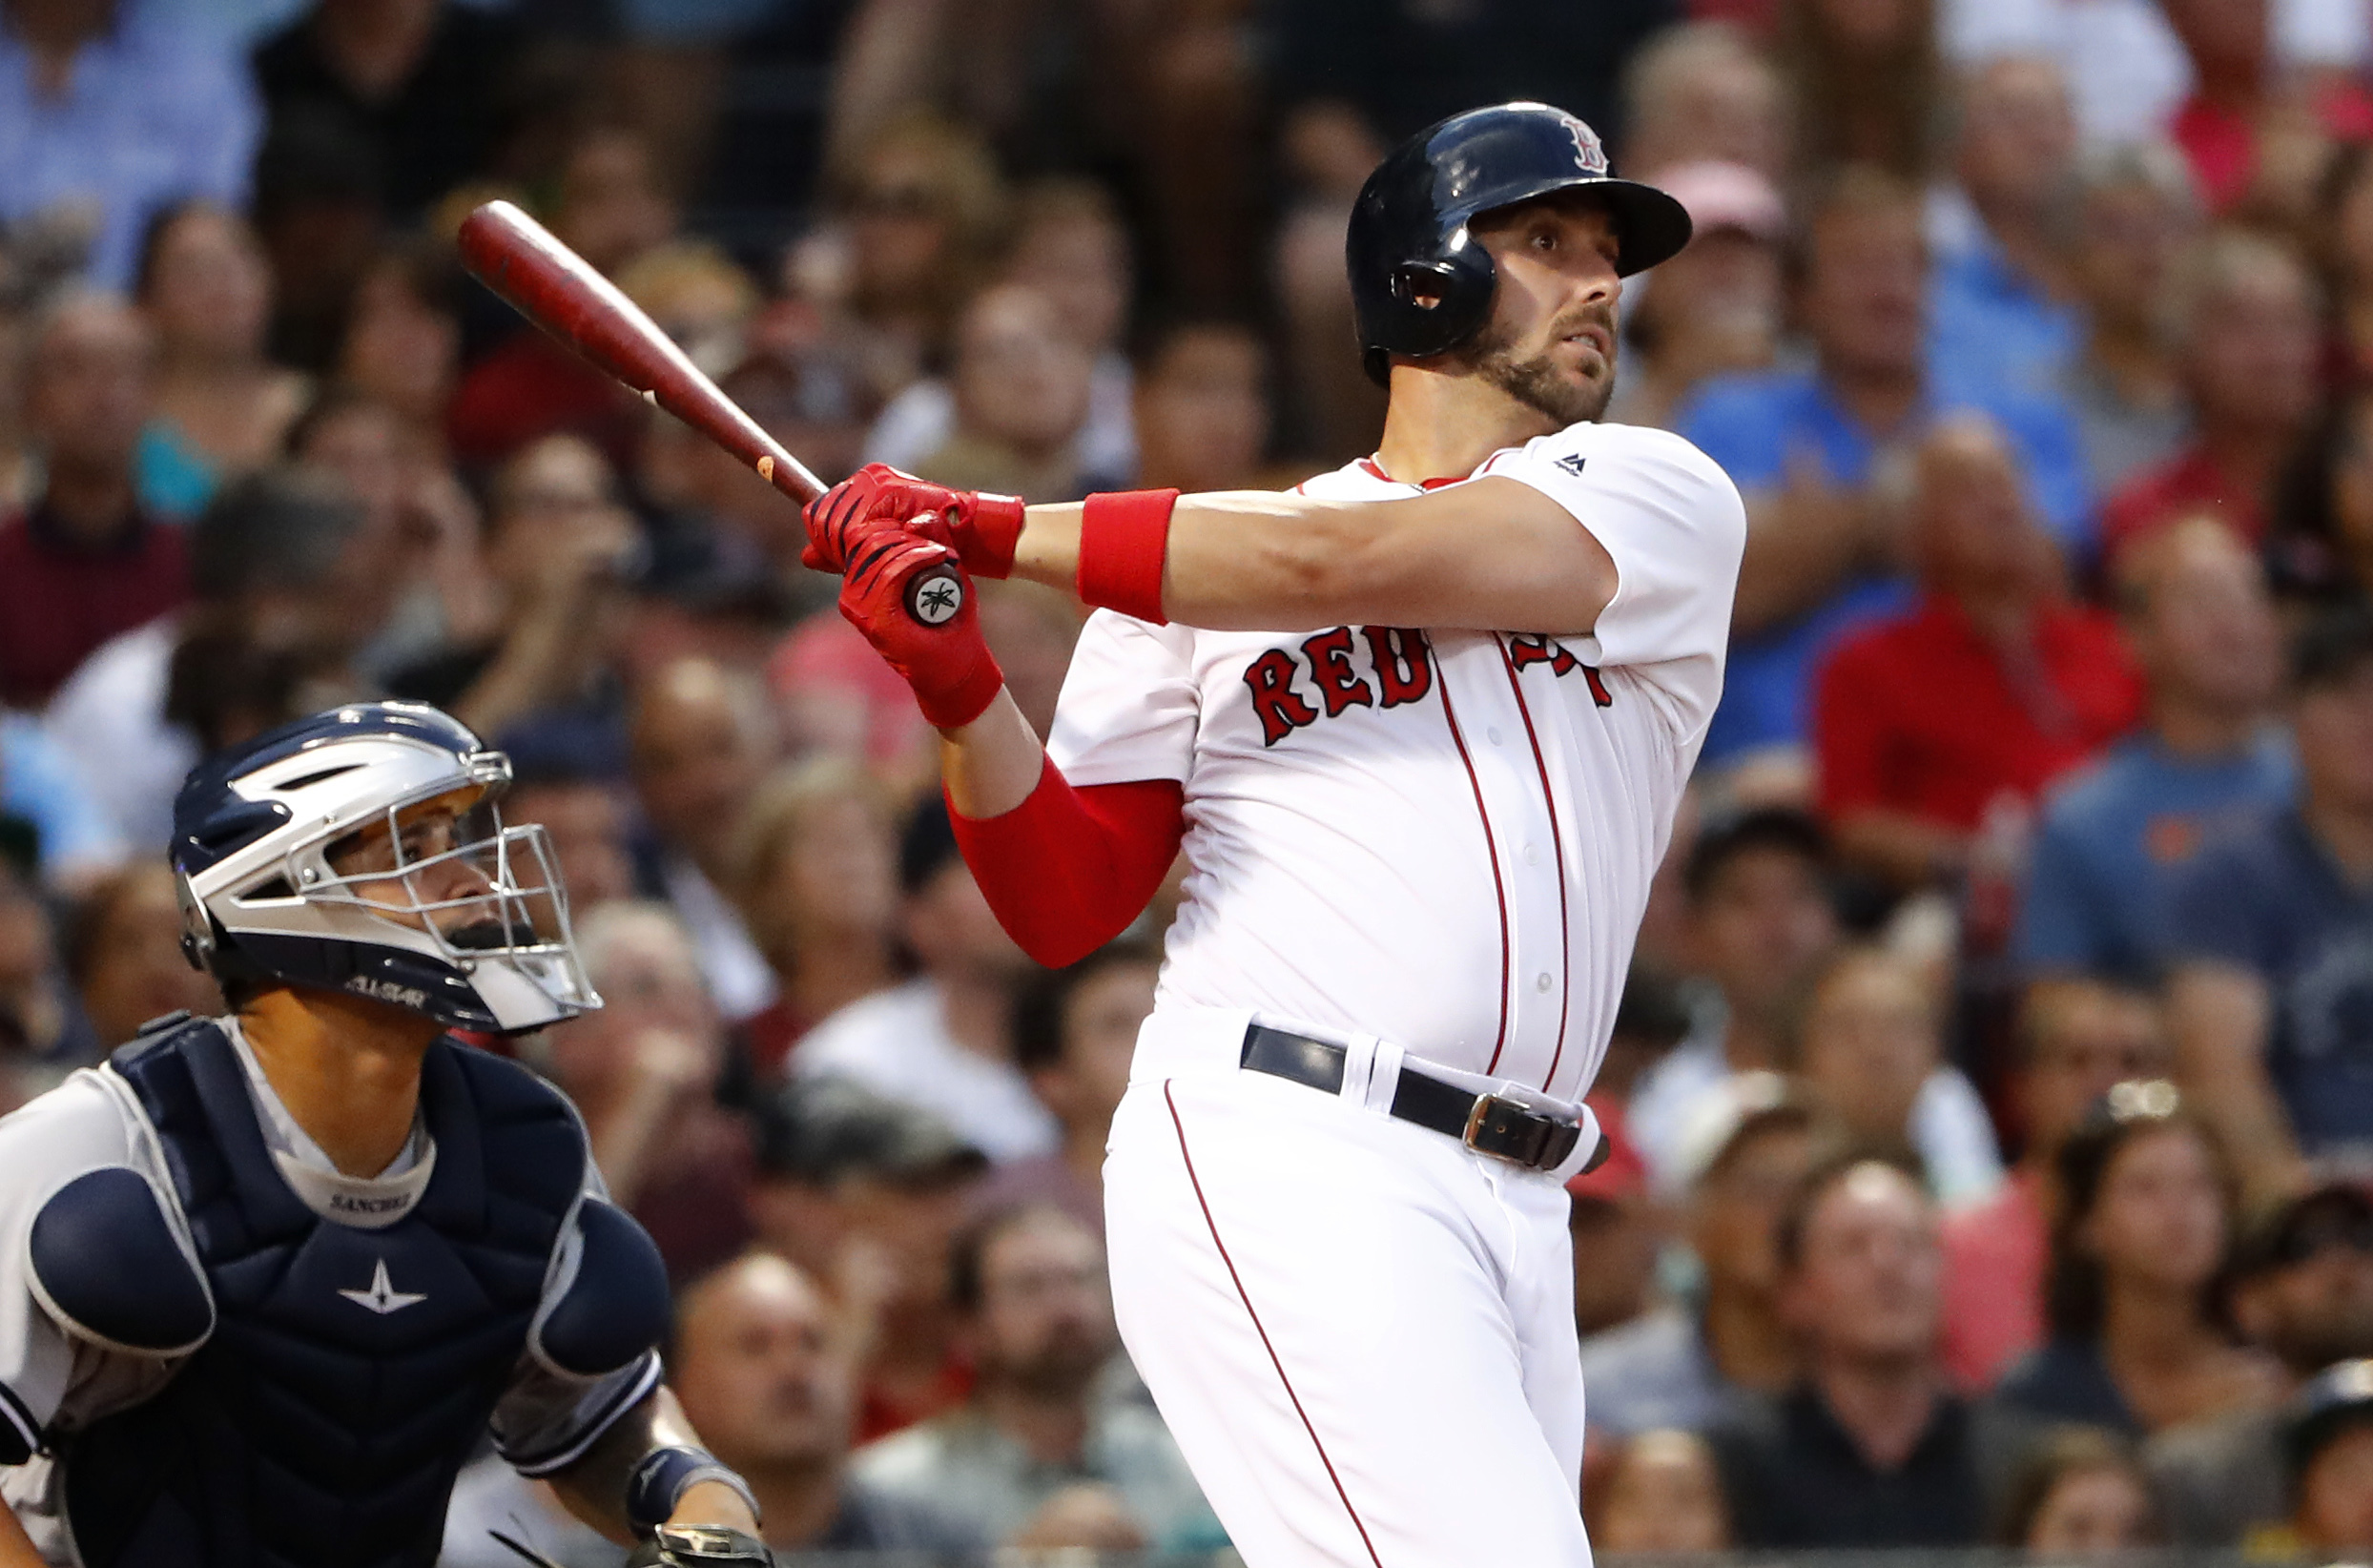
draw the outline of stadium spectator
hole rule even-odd
[[[131,287],[144,229],[156,212],[193,196],[234,207],[243,200],[259,126],[254,91],[227,42],[188,17],[144,0],[8,0],[0,34],[0,142],[12,150],[0,182],[0,222],[57,230],[88,256],[90,279],[108,288]]]
[[[887,1497],[930,1509],[968,1531],[976,1550],[998,1546],[1017,1536],[1060,1488],[1080,1481],[1100,1481],[1118,1489],[1146,1538],[1165,1550],[1210,1549],[1224,1538],[1172,1439],[1148,1404],[1099,1395],[1100,1385],[1119,1348],[1101,1248],[1091,1231],[1055,1207],[1027,1206],[986,1214],[958,1238],[951,1268],[951,1293],[969,1329],[980,1377],[966,1405],[861,1450],[853,1464],[856,1477]]]
[[[896,1499],[862,1485],[847,1470],[856,1394],[845,1332],[815,1280],[785,1259],[749,1252],[687,1287],[680,1296],[670,1376],[687,1417],[712,1454],[749,1481],[758,1498],[768,1542],[775,1551],[960,1551],[963,1537],[912,1499]]]
[[[2288,1186],[2295,1153],[2338,1154],[2373,1139],[2373,1078],[2360,1019],[2373,974],[2363,940],[2367,906],[2363,887],[2373,855],[2373,609],[2334,610],[2309,627],[2293,650],[2290,707],[2301,778],[2296,800],[2205,848],[2174,887],[2168,924],[2169,1000],[2181,1076],[2196,1105],[2217,1127],[2250,1190],[2274,1193]]]
[[[2111,495],[2135,475],[2172,457],[2191,429],[2174,346],[2178,329],[2171,315],[2171,283],[2182,248],[2199,226],[2198,204],[2180,156],[2160,143],[2115,146],[2081,158],[2075,172],[2075,231],[2070,244],[2069,274],[2080,313],[2077,343],[2062,368],[2058,393],[2074,415],[2091,487],[2095,495]]]
[[[1703,1554],[1725,1551],[1733,1544],[1719,1472],[1711,1450],[1696,1433],[1661,1430],[1641,1433],[1622,1443],[1586,1496],[1585,1510],[1594,1550],[1601,1553]]]
[[[373,260],[358,280],[337,353],[335,377],[349,390],[384,407],[399,419],[406,447],[423,458],[444,455],[447,408],[456,391],[462,343],[461,299],[462,278],[449,247],[436,241],[416,240],[389,248]]]
[[[85,894],[127,860],[132,849],[94,796],[92,783],[74,757],[31,715],[0,710],[0,815],[25,824],[33,832],[38,878],[50,891],[71,897]]]
[[[630,461],[644,418],[627,391],[545,332],[523,323],[467,370],[441,413],[457,460],[475,467],[498,464],[543,435],[567,430],[595,442],[615,464]],[[676,228],[676,209],[659,188],[648,148],[633,131],[599,126],[580,136],[562,158],[551,221],[554,232],[605,276],[617,280],[633,261],[668,241]]]
[[[1050,303],[1062,336],[1089,356],[1088,404],[1077,430],[1075,459],[1083,471],[1114,487],[1126,483],[1138,468],[1137,444],[1131,419],[1131,367],[1118,346],[1127,326],[1134,277],[1127,237],[1109,194],[1090,181],[1057,178],[1023,188],[1014,204],[1015,234],[1001,279],[1030,289]],[[957,432],[968,331],[960,320],[956,381],[925,380],[908,387],[885,409],[867,438],[865,458],[911,470],[932,460]],[[976,388],[974,408],[963,422],[978,433],[983,424]]]
[[[2342,1560],[2359,1558],[2373,1545],[2373,1365],[2361,1360],[2342,1363],[2319,1375],[2291,1406],[2285,1425],[2285,1456],[2292,1508],[2284,1525],[2260,1532],[2248,1542],[2252,1555],[2265,1558],[2324,1557]]]
[[[857,1435],[860,1442],[893,1432],[962,1402],[974,1374],[948,1295],[950,1248],[971,1210],[971,1197],[987,1161],[937,1118],[888,1100],[844,1078],[820,1076],[785,1083],[758,1104],[759,1163],[752,1205],[759,1246],[796,1264],[829,1288],[849,1322],[861,1372]]]
[[[182,920],[172,872],[159,860],[146,859],[124,867],[94,888],[76,905],[64,932],[63,958],[98,1051],[110,1051],[133,1039],[142,1023],[176,1011],[210,1017],[222,1011],[222,1001],[213,980],[188,963],[180,949]]]
[[[822,754],[776,770],[758,787],[746,813],[735,856],[744,877],[736,895],[746,924],[777,979],[778,998],[745,1023],[753,1071],[762,1092],[780,1081],[795,1044],[819,1021],[898,981],[897,835],[889,794],[861,767],[842,757]]]
[[[2136,1436],[2278,1398],[2277,1369],[2263,1353],[2237,1346],[2223,1324],[2214,1292],[2231,1243],[2235,1199],[2228,1172],[2204,1123],[2180,1103],[2174,1085],[2162,1080],[2132,1082],[2115,1086],[2058,1149],[2057,1192],[2046,1289],[2046,1342],[2006,1372],[1996,1397],[2041,1419],[2094,1425]]]
[[[2358,385],[2335,396],[2280,480],[2264,556],[2275,591],[2287,607],[2309,611],[2373,598],[2373,386]]]
[[[176,607],[188,594],[188,561],[182,534],[149,515],[140,505],[133,470],[140,434],[154,405],[155,345],[146,323],[117,298],[93,291],[73,291],[52,305],[31,330],[25,386],[27,433],[43,462],[44,488],[29,508],[0,526],[0,705],[40,708],[89,653],[110,639]]]
[[[998,1162],[1053,1153],[1061,1145],[1059,1124],[1033,1094],[1015,1059],[1013,1008],[1018,991],[1032,966],[998,923],[959,853],[944,803],[936,793],[923,800],[904,827],[898,857],[905,939],[921,967],[916,980],[848,1005],[811,1031],[791,1059],[794,1075],[839,1074],[936,1115]]]
[[[1773,360],[1782,324],[1783,289],[1781,247],[1786,233],[1786,214],[1773,183],[1743,164],[1702,162],[1672,167],[1660,177],[1660,185],[1687,208],[1694,229],[1684,251],[1659,267],[1652,289],[1643,278],[1627,285],[1621,375],[1606,417],[1616,422],[1669,426],[1674,412],[1702,383],[1717,375],[1765,370]]]
[[[2102,505],[2102,552],[2110,562],[2133,541],[2180,517],[2203,511],[2216,515],[2254,547],[2265,538],[2276,478],[2307,429],[2317,408],[2319,308],[2311,279],[2290,253],[2266,237],[2238,231],[2218,231],[2198,243],[2178,270],[2174,316],[2183,332],[2178,353],[2196,433],[2193,443],[2164,462],[2137,472]]]
[[[1736,604],[1724,694],[1702,753],[1705,766],[1730,768],[1757,752],[1803,747],[1807,738],[1812,668],[1844,634],[1909,604],[1894,477],[1898,457],[1937,417],[1970,407],[1990,414],[2005,432],[2034,510],[2062,546],[2080,555],[2089,542],[2089,498],[2072,422],[2057,406],[1987,386],[1967,386],[1953,365],[1927,360],[1923,346],[1927,265],[1918,198],[1910,188],[1867,169],[1853,169],[1826,184],[1804,214],[1793,301],[1814,350],[1814,363],[1714,380],[1679,412],[1676,428],[1723,466],[1746,494],[1750,526]]]
[[[1134,362],[1133,409],[1138,457],[1137,484],[1149,488],[1175,487],[1186,493],[1259,487],[1262,463],[1271,433],[1269,354],[1262,338],[1248,324],[1222,318],[1184,318],[1149,334]]]
[[[137,462],[142,501],[155,511],[187,517],[201,510],[225,480],[260,467],[277,456],[308,394],[303,377],[267,362],[262,350],[271,309],[272,276],[259,243],[245,219],[219,206],[193,200],[157,215],[144,238],[135,279],[135,297],[154,332],[159,354],[155,413],[142,434]]]
[[[1784,1310],[1805,1347],[1805,1376],[1786,1395],[1763,1399],[1712,1434],[1740,1545],[1768,1549],[1971,1545],[1983,1539],[2021,1434],[2016,1422],[1989,1406],[1967,1404],[1950,1392],[1936,1353],[1939,1256],[1934,1207],[1913,1177],[1889,1164],[1851,1155],[1835,1158],[1806,1177],[1784,1212],[1777,1231]]]
[[[525,447],[500,469],[491,487],[484,541],[484,564],[498,594],[497,630],[475,644],[450,646],[392,674],[387,684],[393,694],[438,705],[491,741],[578,756],[589,770],[616,777],[626,772],[626,695],[620,665],[631,577],[640,541],[633,516],[622,505],[609,466],[592,445],[574,436],[554,434]]]
[[[1940,1236],[1945,1249],[1943,1355],[1957,1387],[1981,1393],[2043,1339],[2050,1216],[2057,1206],[2055,1166],[2060,1147],[2100,1098],[2118,1083],[2162,1077],[2170,1064],[2165,1024],[2151,995],[2094,980],[2071,978],[2036,986],[2026,997],[2015,1026],[2010,1105],[2022,1145],[2019,1160],[1993,1198],[1945,1217]]]
[[[1943,97],[1933,6],[1913,0],[1857,5],[1847,0],[1780,0],[1780,61],[1795,91],[1799,162],[1816,174],[1858,164],[1882,168],[1900,179],[1917,181],[1927,176],[1938,139],[1935,109]]]
[[[1686,869],[1690,937],[1696,966],[1720,998],[1720,1015],[1640,1076],[1626,1105],[1624,1130],[1666,1190],[1679,1190],[1684,1136],[1702,1099],[1734,1074],[1777,1068],[1785,1063],[1791,1015],[1804,986],[1826,961],[1838,941],[1838,921],[1830,883],[1833,866],[1828,839],[1817,820],[1789,809],[1763,809],[1707,828],[1689,857]]]
[[[83,1016],[58,951],[55,927],[35,877],[31,836],[17,819],[0,817],[0,1108],[13,1110],[74,1068],[93,1064],[98,1047],[89,1021]]]
[[[761,693],[746,676],[709,660],[685,657],[666,663],[644,676],[633,691],[628,720],[629,772],[649,835],[638,855],[638,884],[647,895],[665,897],[691,929],[712,997],[727,1021],[738,1023],[774,1000],[774,980],[726,893],[739,880],[733,856],[742,813],[776,754],[775,728]]]
[[[1966,1075],[1944,1060],[1943,1005],[1919,963],[1876,947],[1856,947],[1833,957],[1806,995],[1791,1054],[1796,1071],[1857,1144],[1915,1158],[1937,1203],[1949,1212],[1992,1196],[2002,1180],[2002,1164],[1985,1106]]]
[[[1161,955],[1157,946],[1123,939],[1065,968],[1034,977],[1017,1001],[1015,1013],[1016,1063],[1061,1128],[1061,1145],[1052,1153],[1003,1165],[984,1181],[978,1199],[982,1212],[1027,1203],[1058,1207],[1101,1238],[1104,1230],[1103,1161],[1112,1117],[1127,1085],[1139,1029],[1152,1010]]]
[[[2334,149],[2321,175],[2311,236],[2311,258],[2321,274],[2328,313],[2325,357],[2327,378],[2343,386],[2362,382],[2373,368],[2373,144],[2352,140]]]
[[[305,121],[356,143],[378,172],[392,217],[410,220],[464,180],[491,172],[508,128],[504,121],[523,41],[516,21],[496,11],[442,0],[323,0],[256,49],[253,72],[276,134],[294,121]]]
[[[746,1246],[752,1233],[748,1196],[753,1175],[753,1150],[748,1127],[715,1103],[726,1063],[727,1042],[686,932],[664,905],[629,901],[593,908],[574,922],[578,944],[591,983],[605,1006],[538,1037],[542,1063],[583,1113],[593,1155],[612,1197],[645,1226],[679,1285],[717,1266]]]
[[[2224,1296],[2241,1332],[2280,1360],[2293,1396],[2326,1366],[2373,1353],[2373,1199],[2356,1183],[2331,1180],[2266,1211],[2242,1236],[2228,1273]],[[2185,1546],[2228,1547],[2243,1544],[2258,1531],[2280,1523],[2290,1509],[2282,1442],[2286,1413],[2280,1406],[2241,1410],[2160,1433],[2144,1453],[2173,1540]]]
[[[1794,1331],[1779,1311],[1780,1268],[1775,1243],[1779,1215],[1789,1193],[1812,1167],[1829,1129],[1808,1097],[1773,1072],[1751,1072],[1735,1077],[1710,1100],[1691,1133],[1682,1228],[1699,1270],[1695,1299],[1675,1302],[1584,1340],[1581,1351],[1592,1429],[1621,1438],[1666,1427],[1703,1433],[1733,1413],[1750,1393],[1783,1391],[1798,1369]]]
[[[1575,1324],[1583,1339],[1636,1322],[1653,1310],[1662,1297],[1659,1272],[1671,1229],[1667,1207],[1653,1189],[1645,1166],[1635,1151],[1602,1120],[1601,1132],[1610,1139],[1611,1152],[1595,1170],[1571,1178],[1566,1185],[1570,1202],[1568,1228],[1573,1258]]]
[[[1020,495],[1033,502],[1068,501],[1119,483],[1090,471],[1083,439],[1090,410],[1094,361],[1065,331],[1052,299],[1026,285],[1003,284],[986,290],[967,306],[958,324],[951,379],[954,416],[946,440],[915,459],[910,471],[949,485]]]
[[[834,223],[793,255],[786,267],[794,292],[822,316],[820,352],[844,369],[860,418],[869,421],[943,356],[959,314],[993,263],[1005,218],[1006,195],[995,161],[979,134],[921,107],[909,106],[866,137],[836,184]]]
[[[269,470],[226,489],[188,531],[194,602],[184,612],[152,620],[103,644],[57,692],[44,716],[44,726],[87,780],[94,800],[124,839],[160,845],[169,837],[172,800],[185,774],[206,751],[228,740],[226,720],[257,730],[280,721],[300,679],[376,629],[361,585],[384,568],[385,547],[363,510],[340,487],[321,477]]]
[[[2275,52],[2269,0],[2162,0],[2165,15],[2187,53],[2195,78],[2194,93],[2177,113],[2169,131],[2187,155],[2210,210],[2222,214],[2266,196],[2268,130],[2287,116],[2299,117],[2335,141],[2373,137],[2373,98],[2355,81],[2330,74],[2303,85],[2298,101],[2289,102]]]
[[[2289,744],[2272,719],[2281,677],[2281,639],[2260,566],[2226,527],[2210,518],[2176,522],[2137,547],[2119,572],[2122,627],[2147,691],[2144,727],[2049,792],[2042,806],[2014,939],[2015,959],[2029,975],[2104,975],[2134,982],[2153,981],[2166,946],[2169,899],[2175,880],[2211,838],[2290,797],[2295,773]]]
[[[1853,633],[1830,654],[1817,676],[1817,738],[1822,807],[1835,826],[1841,855],[1901,889],[1951,880],[1968,868],[1972,841],[1991,814],[2030,806],[2046,786],[2125,731],[2141,712],[2140,687],[2112,621],[2063,598],[2063,565],[2021,497],[2014,457],[1992,425],[1980,417],[1956,417],[1937,426],[1920,446],[1911,539],[1925,598],[1915,609]]]
[[[1684,165],[1711,161],[1738,164],[1775,183],[1787,174],[1789,90],[1772,63],[1739,28],[1721,22],[1684,22],[1665,28],[1643,43],[1626,64],[1622,83],[1625,113],[1620,164],[1626,175],[1662,185],[1670,172]]]
[[[2097,1428],[2071,1427],[2046,1434],[2024,1458],[2012,1479],[1997,1541],[2008,1547],[2058,1557],[2122,1553],[2157,1544],[2160,1538],[2148,1480],[2130,1447]]]
[[[2042,396],[2053,391],[2083,337],[2066,241],[2065,201],[2073,178],[2076,135],[2066,86],[2056,66],[2047,58],[2005,56],[1975,67],[1959,88],[1950,170],[1973,221],[1959,244],[1946,247],[1938,257],[1930,311],[1931,352],[1975,373]]]

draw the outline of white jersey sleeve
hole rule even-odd
[[[1047,742],[1048,753],[1069,782],[1082,785],[1160,779],[1185,781],[1192,765],[1201,696],[1192,664],[1194,631],[1181,626],[1157,626],[1101,609],[1088,619],[1074,650]]]
[[[1719,697],[1736,584],[1745,535],[1744,507],[1736,487],[1721,467],[1687,441],[1666,432],[1628,425],[1580,424],[1496,455],[1476,474],[1515,478],[1560,504],[1607,551],[1619,571],[1617,591],[1589,632],[1592,651],[1575,650],[1593,666],[1635,668],[1679,704],[1693,727],[1706,723]]]

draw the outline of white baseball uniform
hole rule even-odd
[[[1494,456],[1472,475],[1514,478],[1563,505],[1613,557],[1620,588],[1590,631],[1521,634],[1344,627],[1299,634],[1212,632],[1098,612],[1081,636],[1048,744],[1074,785],[1170,778],[1183,784],[1190,877],[1109,1146],[1104,1184],[1115,1303],[1127,1346],[1224,1523],[1252,1568],[1318,1563],[1413,1568],[1490,1561],[1550,1568],[1590,1561],[1577,1501],[1583,1420],[1562,1177],[1497,1160],[1385,1113],[1402,1064],[1473,1090],[1492,1089],[1576,1118],[1604,1049],[1653,874],[1718,695],[1745,520],[1736,489],[1712,462],[1679,437],[1644,428],[1583,423]],[[1237,1067],[1253,1020],[1348,1047],[1340,1097]],[[1417,493],[1365,460],[1301,486],[1310,496],[1372,500]],[[1591,1125],[1566,1166],[1578,1167],[1598,1140]]]

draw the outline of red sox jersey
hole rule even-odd
[[[1082,632],[1047,747],[1074,785],[1170,778],[1183,784],[1190,877],[1167,945],[1156,1010],[1248,1007],[1273,1022],[1375,1035],[1424,1060],[1574,1102],[1586,1090],[1603,1053],[1653,875],[1718,698],[1745,521],[1739,494],[1723,470],[1686,441],[1651,428],[1584,423],[1494,455],[1468,478],[1513,478],[1557,501],[1609,552],[1620,586],[1593,627],[1491,632],[1350,625],[1291,633],[1214,632],[1097,611]],[[1312,497],[1364,501],[1420,493],[1365,459],[1299,487]]]

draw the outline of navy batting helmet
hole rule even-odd
[[[1680,252],[1691,236],[1690,218],[1680,201],[1654,187],[1613,177],[1599,138],[1583,120],[1542,103],[1516,102],[1471,111],[1442,120],[1403,143],[1367,178],[1350,221],[1347,258],[1365,365],[1371,377],[1383,384],[1392,356],[1424,358],[1449,351],[1474,335],[1490,318],[1496,270],[1488,253],[1469,237],[1468,224],[1476,215],[1568,188],[1589,186],[1614,217],[1619,242],[1618,274],[1629,277]]]

